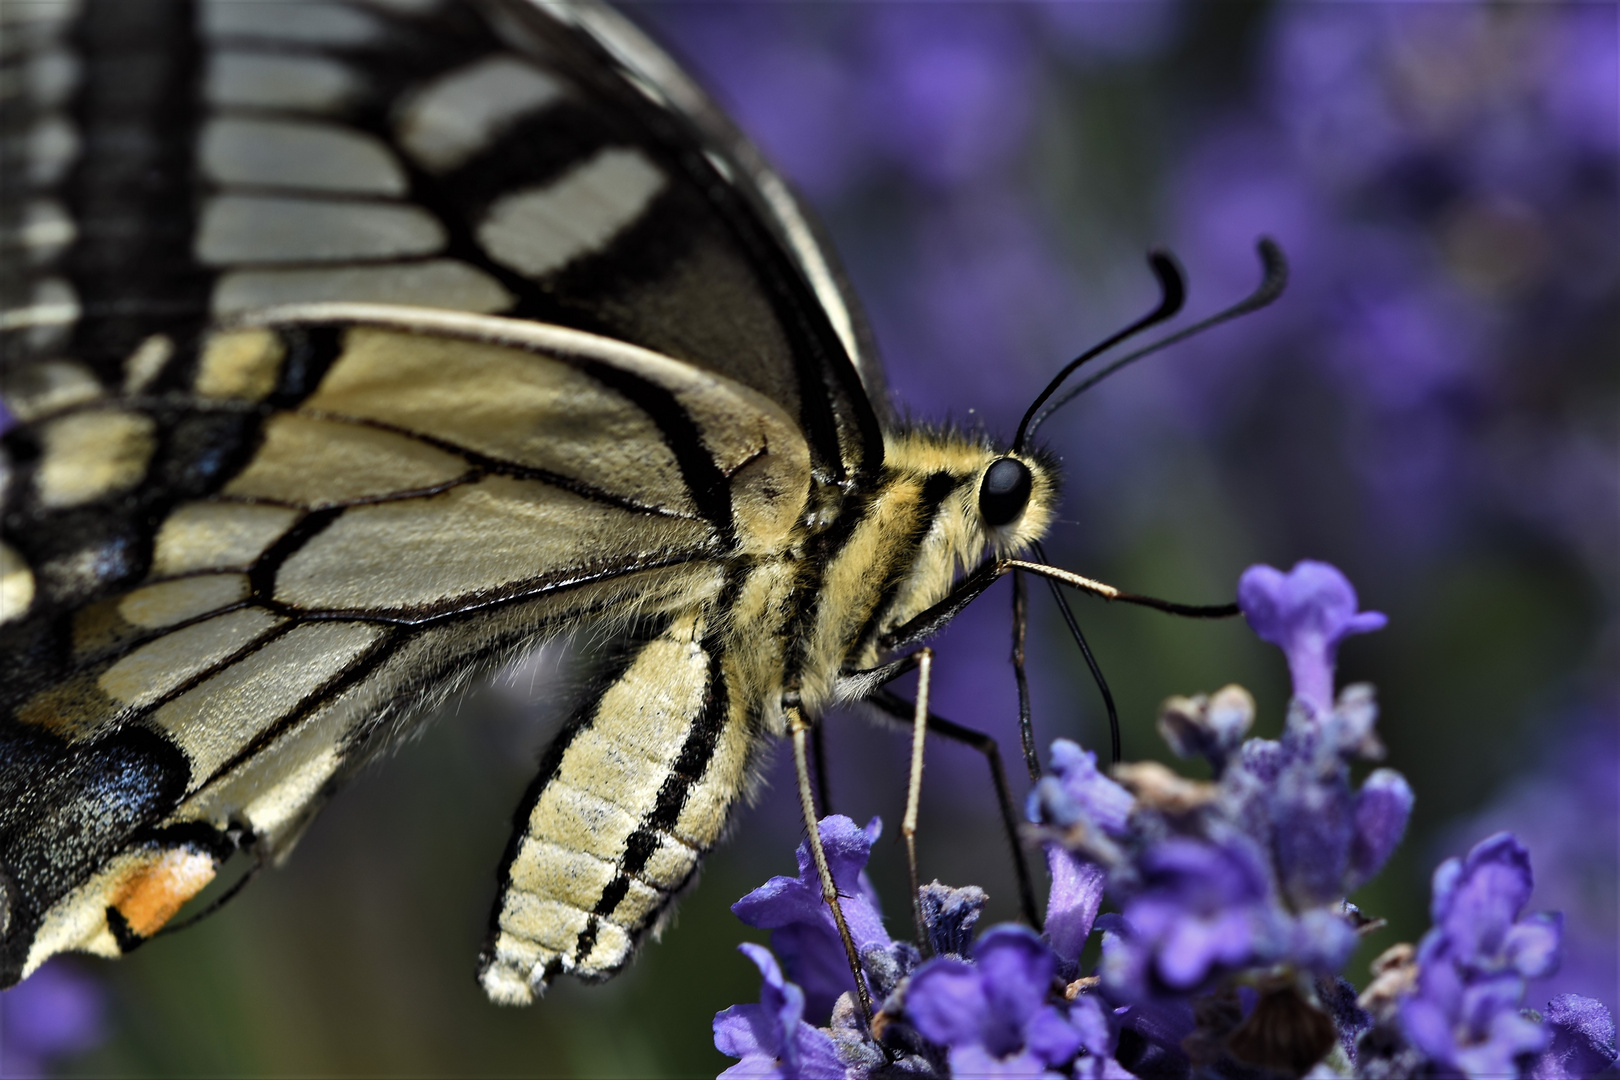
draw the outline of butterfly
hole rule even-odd
[[[241,850],[263,863],[283,860],[331,793],[469,677],[565,634],[608,643],[593,689],[550,745],[516,814],[478,977],[492,1001],[525,1004],[560,973],[602,979],[625,965],[726,830],[774,739],[793,742],[806,817],[815,820],[804,747],[815,720],[834,704],[878,696],[924,641],[993,580],[1023,562],[1056,513],[1056,462],[1028,442],[1039,399],[1012,445],[895,419],[869,332],[823,237],[788,186],[669,56],[611,8],[579,1],[148,2],[7,6],[0,129],[11,148],[0,181],[5,430],[0,492],[0,984],[11,985],[60,951],[123,955],[154,935]],[[1164,266],[1165,301],[1131,333],[1180,307]]]

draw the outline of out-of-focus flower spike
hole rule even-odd
[[[1434,874],[1434,925],[1418,946],[1415,989],[1397,1005],[1400,1023],[1408,1040],[1436,1066],[1474,1078],[1519,1074],[1529,1058],[1544,1053],[1553,1031],[1533,1015],[1520,1012],[1527,978],[1551,975],[1557,966],[1561,926],[1559,917],[1539,914],[1520,919],[1533,883],[1528,853],[1512,834],[1503,832],[1481,841],[1464,858],[1447,860]]]
[[[55,1060],[87,1051],[106,1038],[104,989],[70,960],[58,959],[48,962],[23,983],[8,990],[0,1001],[0,1077],[44,1075]]]
[[[1506,933],[1530,899],[1533,883],[1529,854],[1511,833],[1501,832],[1477,843],[1464,859],[1449,859],[1434,872],[1431,912],[1435,927],[1431,934],[1443,934],[1450,943],[1452,951],[1464,957],[1496,953]]]
[[[1502,955],[1508,966],[1520,976],[1527,979],[1543,978],[1556,974],[1561,960],[1563,915],[1556,912],[1538,912],[1520,920],[1509,929],[1503,940]]]

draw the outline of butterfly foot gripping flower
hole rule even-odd
[[[832,915],[825,901],[807,841],[797,848],[798,874],[794,877],[776,876],[732,905],[733,914],[751,926],[772,931],[772,946],[789,975],[804,990],[807,1014],[814,1020],[826,1019],[840,995],[853,989],[849,965]],[[843,911],[858,952],[864,956],[872,946],[886,952],[893,943],[884,927],[877,897],[864,871],[873,844],[881,833],[881,820],[875,817],[863,828],[841,814],[822,819],[820,829],[826,857],[842,901]]]
[[[821,996],[838,989],[825,1034],[849,1077],[902,1076],[1128,1076],[1111,1061],[1116,1029],[1111,1009],[1090,992],[1066,993],[1060,970],[1072,971],[1076,957],[1063,957],[1028,927],[999,926],[972,937],[987,895],[977,887],[953,889],[936,882],[922,888],[923,927],[936,957],[920,965],[916,947],[890,939],[863,867],[881,825],[875,819],[864,830],[836,814],[821,821],[822,837],[849,912],[859,911],[862,930],[850,915],[872,996],[883,1003],[867,1029],[849,987],[848,969],[804,844],[799,847],[801,870],[796,878],[776,877],[733,907],[750,924],[772,929],[772,946],[783,958],[785,990],[774,989],[775,960],[756,946],[744,947],[766,975],[767,989],[759,1006],[738,1006],[716,1015],[716,1047],[742,1060],[725,1075],[797,1076],[781,1051],[790,1033],[809,1038],[782,1020],[769,1038],[742,1035],[738,1017],[755,1018],[770,1010],[800,994],[804,1005],[792,1018],[817,1015],[811,992],[793,984],[813,983]],[[1053,911],[1073,910],[1054,889]]]

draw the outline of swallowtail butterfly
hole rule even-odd
[[[7,429],[0,478],[0,986],[15,983],[59,951],[121,955],[153,936],[235,851],[282,859],[335,788],[466,677],[545,640],[585,628],[623,653],[548,750],[517,814],[479,977],[492,1000],[527,1003],[559,972],[601,978],[623,966],[721,835],[770,739],[804,731],[831,704],[871,694],[904,655],[1041,535],[1053,515],[1058,477],[1042,455],[895,420],[862,319],[817,230],[786,185],[671,60],[611,9],[578,0],[144,0],[140,3],[6,3],[0,70],[0,322]]]

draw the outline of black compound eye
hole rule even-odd
[[[981,482],[979,494],[979,509],[984,522],[992,528],[1009,524],[1020,516],[1028,504],[1032,488],[1032,473],[1024,463],[1012,457],[1001,457],[990,464]]]

